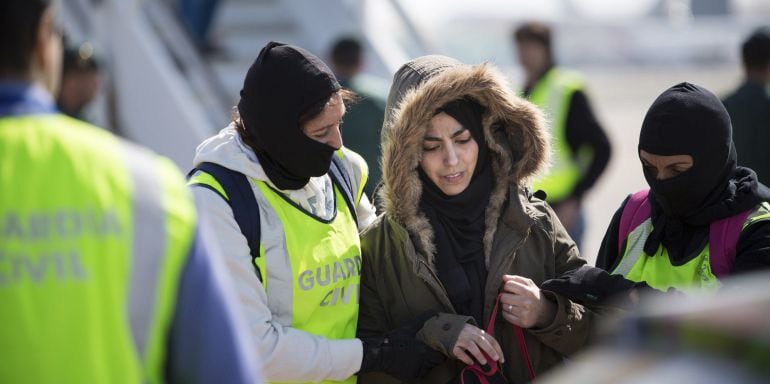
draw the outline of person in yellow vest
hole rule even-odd
[[[233,291],[224,279],[224,266],[196,224],[196,209],[179,170],[168,160],[118,138],[104,130],[56,112],[53,98],[59,81],[62,50],[61,33],[54,21],[59,2],[51,0],[4,0],[0,7],[0,208],[0,383],[201,383],[205,382],[254,383],[259,365],[242,335],[245,329],[235,310]]]
[[[653,102],[642,124],[638,148],[638,154],[649,189],[635,193],[627,198],[613,217],[605,235],[596,263],[598,267],[636,282],[643,282],[656,290],[705,291],[718,289],[721,280],[735,274],[768,269],[770,259],[770,189],[759,182],[753,169],[738,166],[729,115],[718,98],[705,88],[689,83],[680,83],[666,90]]]
[[[550,171],[532,185],[534,190],[542,189],[547,193],[546,201],[551,205],[575,242],[580,246],[585,226],[585,221],[581,206],[582,199],[595,184],[609,162],[611,151],[610,144],[590,105],[582,76],[574,71],[557,66],[553,52],[550,27],[537,22],[531,22],[520,26],[514,31],[513,38],[526,77],[523,95],[544,110],[550,121],[554,155]]]
[[[314,55],[299,47],[270,41],[261,51],[247,73],[232,123],[198,147],[190,180],[194,195],[224,250],[231,276],[237,287],[251,334],[251,341],[265,361],[264,376],[270,382],[336,382],[355,383],[357,372],[386,371],[408,382],[420,378],[438,356],[415,338],[416,330],[408,327],[362,340],[356,338],[362,260],[359,231],[373,221],[375,213],[363,189],[367,179],[367,165],[358,154],[342,146],[340,125],[345,112],[349,91],[342,89],[330,69]]]

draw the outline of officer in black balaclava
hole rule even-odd
[[[731,137],[730,119],[719,99],[706,89],[690,83],[680,83],[666,90],[653,102],[644,119],[639,138],[638,155],[643,166],[644,176],[650,188],[649,198],[653,228],[644,245],[644,253],[658,258],[661,243],[666,250],[672,265],[682,265],[699,254],[709,239],[709,226],[711,222],[755,207],[769,191],[758,183],[754,171],[737,166],[736,153]],[[645,287],[647,283],[628,280],[623,275],[609,275],[625,256],[618,249],[621,214],[625,207],[626,201],[612,219],[597,257],[596,268],[584,266],[557,278],[543,282],[541,288],[555,292],[581,303],[591,304],[631,306],[629,292],[635,288]],[[614,305],[611,298],[619,299]]]
[[[770,189],[758,183],[756,175],[751,169],[737,166],[737,156],[732,139],[732,130],[729,116],[721,102],[715,95],[706,89],[690,83],[680,83],[663,92],[654,102],[646,114],[641,130],[638,149],[652,155],[665,156],[688,155],[692,158],[692,167],[678,175],[668,178],[663,178],[656,175],[652,167],[644,166],[644,176],[650,188],[650,199],[654,229],[645,245],[645,253],[654,255],[660,243],[664,245],[673,261],[679,261],[698,250],[708,240],[708,225],[712,222],[747,210],[770,198]]]
[[[240,94],[241,98],[237,106],[242,121],[249,136],[246,141],[253,149],[270,181],[280,189],[287,190],[299,189],[306,185],[311,177],[322,176],[328,172],[334,151],[338,149],[312,139],[304,133],[300,124],[300,117],[313,107],[328,100],[333,94],[342,88],[329,68],[315,56],[299,47],[272,42],[264,47],[248,71]]]
[[[338,123],[329,129],[328,139],[321,140],[305,130],[311,121],[336,99],[343,100],[340,84],[330,70],[320,59],[299,47],[274,42],[270,42],[261,51],[247,73],[237,108],[242,126],[236,127],[243,142],[253,149],[259,164],[273,185],[282,190],[300,190],[313,178],[328,174],[335,151],[342,146]],[[416,334],[425,320],[410,323],[379,336],[361,339],[361,360],[358,372],[384,372],[409,382],[419,379],[445,360],[445,356],[417,339]],[[339,241],[329,241],[305,248],[294,246],[302,250],[313,250],[324,247],[333,251],[345,252],[339,259],[327,258],[337,265],[353,251],[360,252],[356,225],[348,235],[350,227],[337,212],[328,220],[307,216],[309,221],[317,223],[314,230],[326,234],[327,238],[340,237]],[[287,257],[282,263],[293,266],[295,258],[305,257],[319,263],[324,253],[291,251],[296,253],[290,256],[273,246],[272,258]],[[265,232],[284,240],[289,237],[285,222],[258,221],[260,228],[277,227]],[[329,380],[332,370],[318,366],[314,377]],[[356,345],[356,339],[337,339],[329,337],[339,344]],[[350,315],[350,310],[339,305],[340,318]],[[276,359],[278,365],[302,364],[302,361],[281,361]],[[291,289],[291,279],[288,286],[272,284],[274,290]],[[303,332],[315,326],[305,323],[295,331]],[[325,345],[310,338],[306,338],[318,349]],[[292,237],[305,230],[301,228],[292,228]],[[308,371],[316,367],[302,368],[300,374],[308,375]],[[302,305],[312,305],[312,299],[305,298]],[[348,330],[335,330],[334,334],[341,335]],[[349,367],[336,367],[337,372]],[[353,243],[344,243],[353,238]],[[290,273],[300,274],[290,269]],[[291,307],[292,303],[282,303]]]
[[[595,265],[605,271],[585,268],[571,272],[569,278],[542,283],[544,287],[581,302],[607,304],[607,298],[618,297],[622,306],[633,305],[639,297],[629,294],[632,290],[649,285],[656,289],[680,290],[708,282],[710,273],[717,277],[715,267],[719,269],[722,276],[770,269],[770,195],[770,189],[758,181],[755,171],[738,165],[740,158],[733,143],[730,117],[719,99],[705,88],[689,83],[680,83],[665,90],[651,105],[643,121],[639,138],[638,153],[645,178],[650,188],[646,202],[639,202],[630,196],[615,213],[607,229]],[[710,231],[721,220],[744,219],[736,240],[731,237],[734,233],[720,232],[712,245]],[[636,223],[643,230],[633,237],[631,223],[640,218],[645,203],[649,203],[651,227]],[[707,262],[686,265],[701,255],[709,251]],[[723,247],[712,254],[712,246]],[[716,264],[712,264],[711,255],[716,255]],[[606,271],[620,274],[610,276]]]

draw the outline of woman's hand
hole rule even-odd
[[[488,363],[485,354],[492,360],[497,361],[504,362],[502,350],[497,341],[483,330],[471,324],[466,324],[460,333],[452,351],[455,357],[466,364],[471,365],[477,361],[479,364],[484,365]]]
[[[550,323],[555,315],[556,309],[556,304],[542,295],[540,290],[534,282],[530,279],[515,275],[503,275],[503,293],[501,297],[502,313],[504,319],[514,325],[524,328],[543,327]]]

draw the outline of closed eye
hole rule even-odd
[[[683,173],[689,170],[689,167],[679,166],[675,166],[671,168],[670,168],[673,173],[679,174]]]
[[[312,134],[313,137],[321,138],[326,136],[329,132],[330,128],[328,127],[327,127]]]

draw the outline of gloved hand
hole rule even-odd
[[[626,298],[636,288],[646,288],[647,286],[644,282],[636,283],[620,275],[613,275],[599,268],[588,266],[583,266],[577,269],[567,272],[556,278],[545,281],[541,285],[541,289],[550,291],[582,304],[607,304],[610,298]],[[632,305],[626,300],[614,303],[622,308]]]
[[[446,357],[441,353],[429,347],[416,338],[416,334],[421,327],[422,323],[412,322],[394,330],[382,337],[362,338],[363,346],[363,358],[360,373],[377,371],[386,373],[406,382],[412,382],[425,376],[431,369],[445,361]]]

